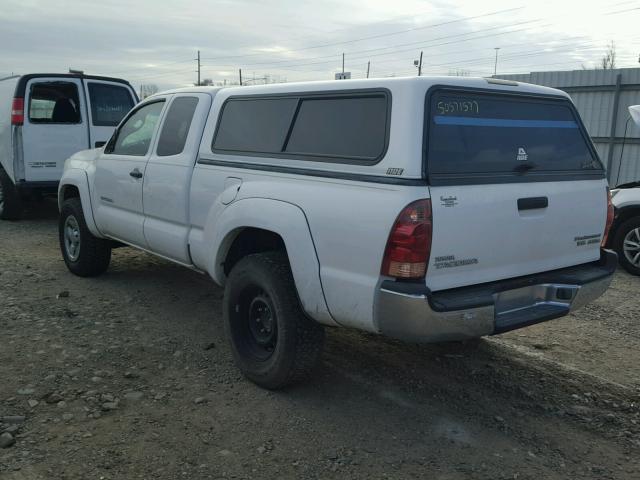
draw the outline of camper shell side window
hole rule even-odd
[[[385,89],[362,89],[364,90],[332,91],[268,95],[230,96],[222,106],[212,144],[212,152],[230,155],[287,158],[302,160],[363,165],[373,165],[382,160],[388,147],[391,109],[391,92]]]

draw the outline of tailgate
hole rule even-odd
[[[571,103],[563,98],[441,89],[431,95],[427,110],[427,161],[433,216],[433,238],[426,283],[434,291],[516,277],[599,260],[601,238],[604,230],[607,212],[606,182],[601,164]]]

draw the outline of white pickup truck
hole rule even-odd
[[[553,89],[493,79],[419,77],[305,83],[219,89],[196,87],[165,92],[146,99],[128,114],[104,148],[80,152],[67,160],[59,191],[61,252],[70,271],[81,276],[99,275],[107,269],[114,245],[133,246],[210,275],[216,283],[225,287],[223,319],[237,365],[249,379],[266,388],[279,388],[304,378],[319,361],[326,326],[354,328],[416,342],[460,340],[500,333],[565,315],[600,296],[608,287],[617,262],[615,253],[602,249],[614,214],[602,165],[567,94]]]

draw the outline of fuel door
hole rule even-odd
[[[224,185],[224,190],[221,197],[221,200],[224,205],[227,205],[234,201],[240,189],[242,182],[242,178],[232,177],[226,177]]]

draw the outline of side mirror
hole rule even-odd
[[[116,128],[108,142],[107,142],[105,147],[104,152],[108,154],[113,152],[113,151],[118,133],[119,130]]]

